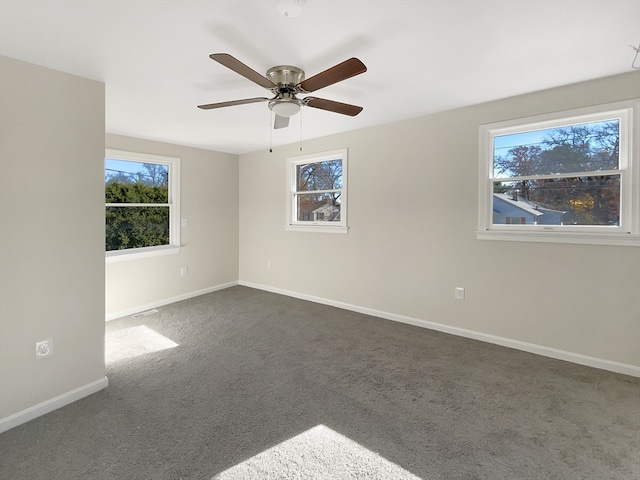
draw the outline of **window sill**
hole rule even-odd
[[[348,227],[344,226],[318,225],[320,224],[312,225],[314,224],[308,225],[289,224],[285,226],[287,231],[293,231],[313,233],[329,233],[348,234]]]
[[[126,250],[117,250],[105,252],[105,259],[106,263],[110,263],[151,257],[175,254],[179,253],[182,247],[174,246],[156,246],[154,247],[149,247]]]
[[[556,243],[581,244],[624,246],[640,247],[640,235],[624,233],[604,233],[583,232],[578,234],[570,232],[554,232],[532,231],[522,232],[502,230],[485,230],[476,232],[476,238],[480,240],[510,241],[531,242]]]

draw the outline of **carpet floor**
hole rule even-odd
[[[0,479],[77,479],[352,479],[640,479],[640,379],[624,376],[249,288],[239,286],[165,306],[146,316],[121,318],[107,323],[107,389],[0,434]]]

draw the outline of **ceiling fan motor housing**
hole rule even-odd
[[[304,71],[294,66],[282,65],[270,68],[267,72],[266,77],[278,86],[272,89],[273,93],[278,97],[269,102],[269,108],[278,115],[285,117],[289,117],[298,113],[302,105],[302,101],[295,97],[296,90],[296,86],[304,80]]]
[[[303,81],[305,77],[304,71],[294,66],[281,65],[270,68],[267,72],[266,77],[279,87],[286,87],[288,86],[293,87]]]

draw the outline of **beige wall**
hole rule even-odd
[[[104,210],[103,187],[104,120],[104,84],[0,56],[0,419],[89,384],[104,379]],[[35,342],[53,337],[53,356],[40,360],[35,360]]]
[[[349,147],[349,231],[347,235],[291,232],[285,231],[285,157],[299,154],[297,145],[240,155],[240,283],[326,300],[497,337],[633,366],[640,367],[640,253],[638,247],[625,247],[489,241],[476,240],[478,189],[478,129],[480,124],[625,99],[640,97],[640,71],[626,74],[316,140],[304,141],[304,154]],[[455,286],[466,288],[466,300],[454,301]]]
[[[220,287],[238,280],[238,155],[227,154],[116,135],[106,134],[106,148],[181,158],[181,217],[187,219],[187,227],[181,229],[181,242],[183,246],[178,254],[167,255],[110,263],[106,264],[106,308],[107,318],[112,318]],[[184,266],[188,266],[188,275],[182,277],[179,270]]]
[[[640,366],[640,253],[636,247],[625,247],[476,241],[479,124],[640,96],[640,71],[303,143],[306,153],[349,147],[349,235],[285,232],[285,157],[299,154],[298,144],[239,156],[231,155],[107,134],[107,148],[182,158],[182,217],[189,220],[182,232],[183,249],[177,255],[104,264],[104,84],[0,56],[0,420],[104,378],[105,288],[108,316],[217,288],[237,281],[281,291],[504,338],[632,366]],[[35,361],[35,342],[53,336],[54,356]],[[454,286],[466,287],[466,301],[453,301]],[[180,266],[188,266],[189,276],[180,277]]]

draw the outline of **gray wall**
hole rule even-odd
[[[187,219],[187,227],[181,230],[182,249],[177,254],[106,263],[106,308],[107,318],[113,318],[208,291],[237,282],[238,276],[238,155],[227,154],[116,135],[106,134],[106,148],[181,158],[181,217]],[[183,266],[188,267],[188,275],[182,277],[179,270]]]
[[[245,284],[299,296],[305,296],[413,321],[433,322],[449,328],[507,339],[517,346],[519,342],[636,367],[640,366],[640,255],[638,247],[554,244],[476,240],[477,229],[479,125],[509,119],[608,102],[640,97],[640,71],[334,136],[304,142],[304,154],[349,147],[349,231],[348,235],[285,232],[285,158],[300,154],[296,145],[240,155],[240,282]],[[466,300],[454,301],[454,287],[466,287]]]
[[[0,56],[0,419],[104,378],[104,196],[103,192],[104,124],[104,84]],[[35,360],[35,342],[53,337],[53,356],[40,360]]]

